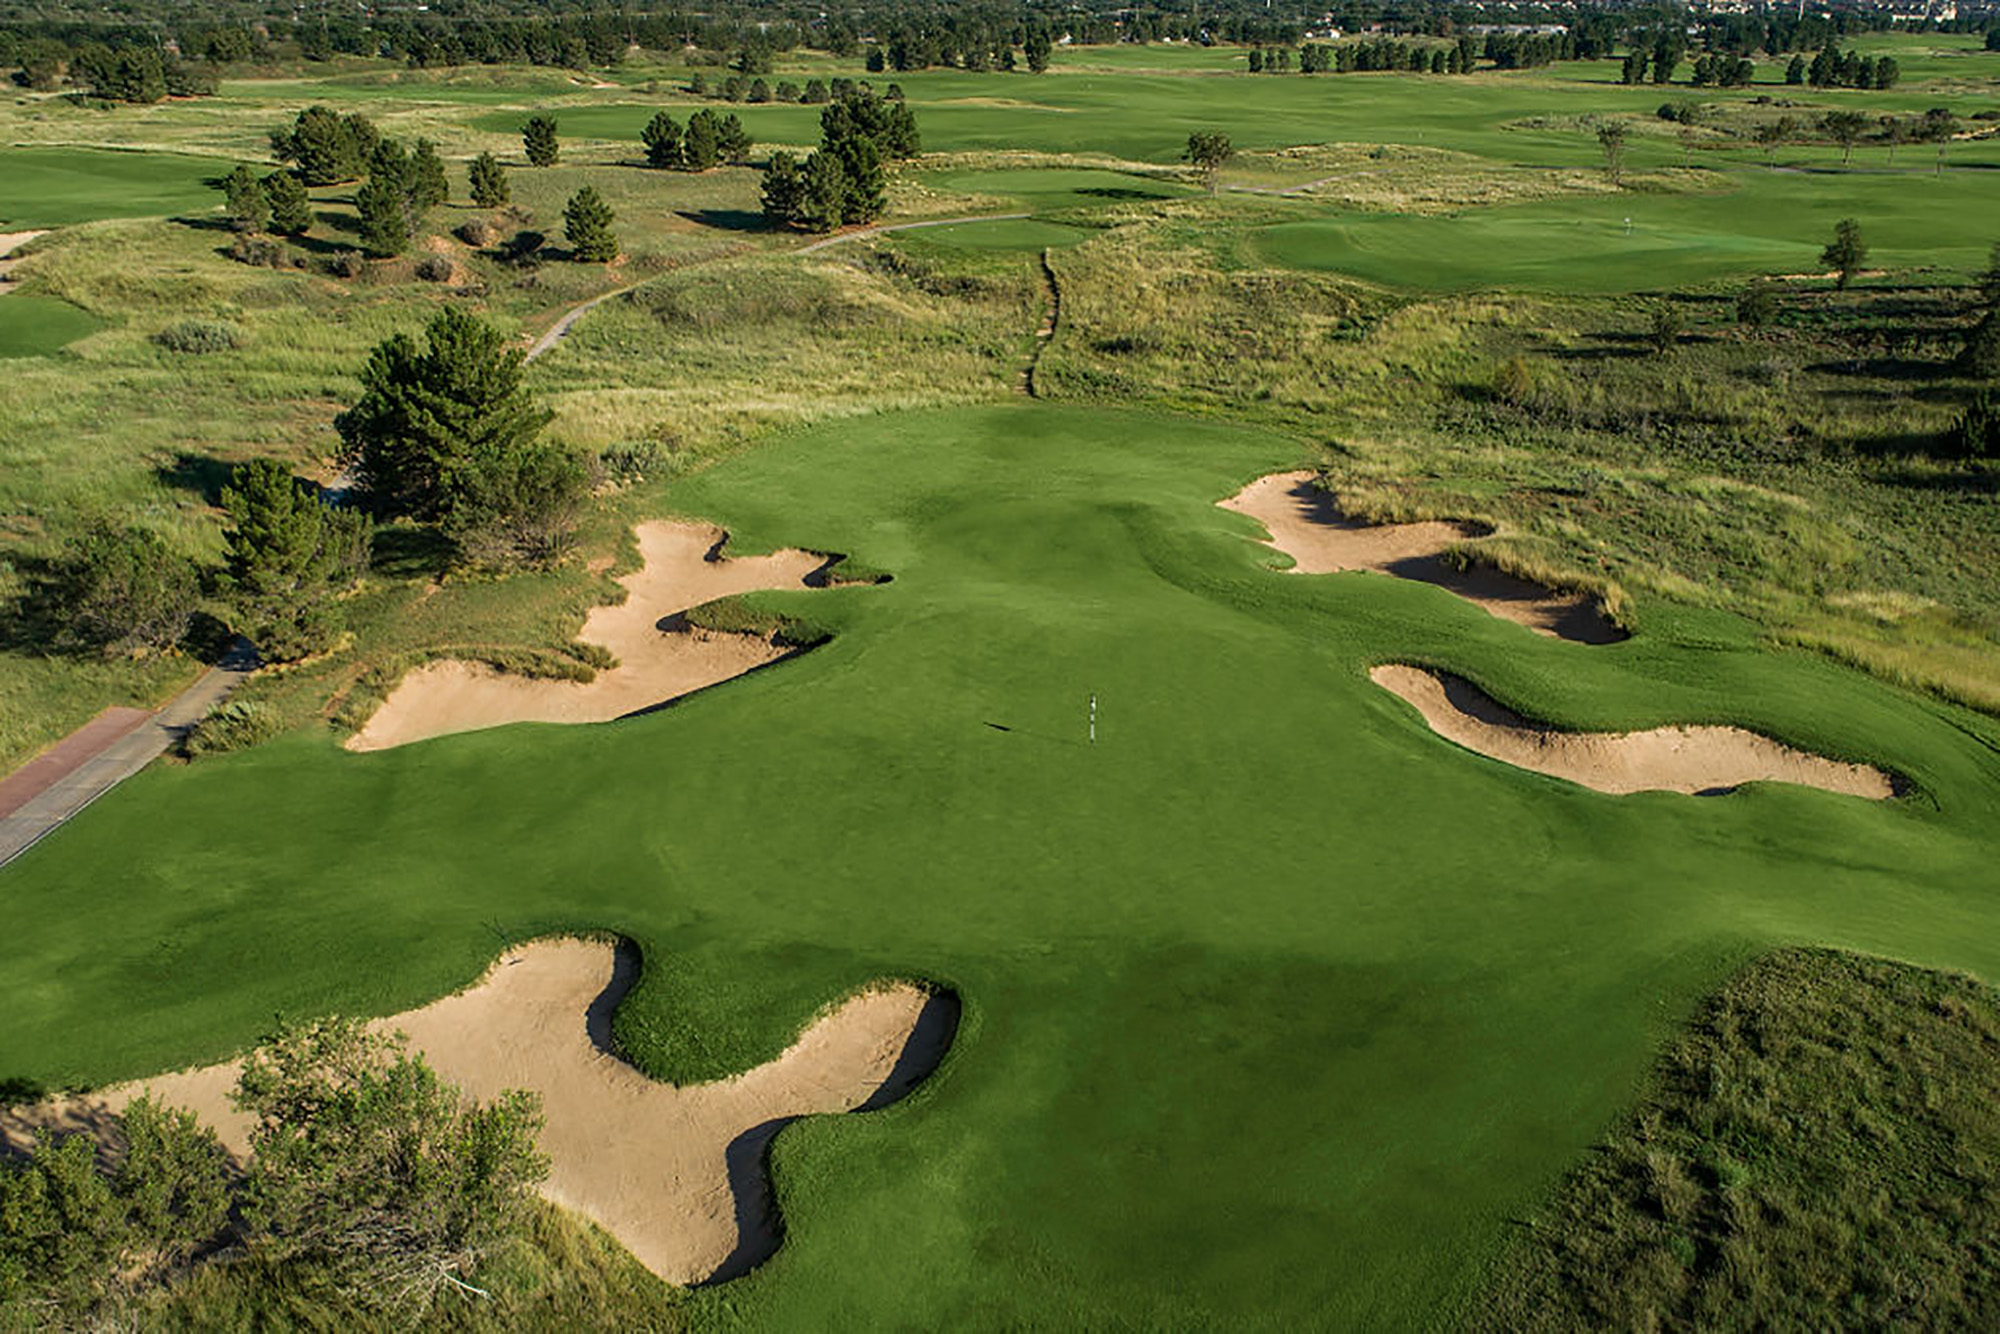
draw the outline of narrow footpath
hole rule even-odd
[[[1043,320],[1036,331],[1034,348],[1020,378],[1018,387],[1020,392],[1031,398],[1040,398],[1037,377],[1039,364],[1057,329],[1061,314],[1061,294],[1059,284],[1050,261],[1050,251],[1045,247],[1038,260],[1046,296]]]

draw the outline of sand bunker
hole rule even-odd
[[[622,604],[592,609],[578,638],[608,648],[619,661],[587,683],[513,676],[480,664],[458,661],[431,662],[408,673],[361,730],[346,741],[348,750],[372,751],[442,735],[525,721],[568,723],[602,722],[635,714],[773,662],[793,651],[770,637],[705,631],[685,624],[685,611],[726,596],[759,590],[821,586],[834,560],[825,555],[789,549],[762,556],[723,560],[719,551],[727,535],[715,525],[650,521],[635,528],[644,564],[618,581],[628,593]]]
[[[1581,733],[1560,731],[1514,714],[1466,680],[1404,665],[1383,665],[1371,670],[1372,681],[1414,706],[1436,734],[1490,758],[1613,794],[1659,789],[1697,795],[1718,795],[1754,781],[1788,782],[1879,800],[1897,795],[1895,780],[1874,767],[1840,762],[1790,748],[1770,738],[1743,729],[1712,725],[1669,727],[1626,733]]]
[[[1403,524],[1367,524],[1342,514],[1330,493],[1316,485],[1313,472],[1301,471],[1263,477],[1220,505],[1259,520],[1270,533],[1269,543],[1294,559],[1293,573],[1318,574],[1348,571],[1375,571],[1440,586],[1497,615],[1549,636],[1591,644],[1614,643],[1629,636],[1606,615],[1595,598],[1583,593],[1560,593],[1483,565],[1459,570],[1443,554],[1452,547],[1492,535],[1483,525],[1434,521]]]
[[[7,233],[0,231],[0,295],[12,290],[12,271],[22,260],[14,253],[19,247],[47,233],[45,229]]]
[[[552,1164],[543,1194],[601,1224],[653,1272],[674,1283],[719,1282],[748,1271],[775,1251],[781,1234],[764,1169],[769,1143],[783,1125],[803,1115],[873,1109],[899,1099],[934,1069],[956,1032],[956,1000],[900,984],[858,994],[816,1022],[782,1056],[728,1081],[682,1087],[655,1082],[609,1052],[610,1017],[639,971],[635,952],[596,942],[549,939],[505,954],[476,987],[375,1025],[403,1032],[441,1075],[483,1101],[516,1087],[540,1094],[547,1123],[539,1142]],[[249,1122],[227,1104],[239,1070],[234,1062],[123,1085],[94,1094],[0,1114],[0,1141],[19,1149],[39,1126],[103,1134],[116,1111],[144,1092],[197,1113],[239,1157],[247,1152]]]

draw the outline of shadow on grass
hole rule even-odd
[[[678,216],[700,225],[720,230],[744,232],[761,232],[774,230],[761,212],[744,209],[699,209],[678,211]]]
[[[199,496],[205,505],[220,505],[222,489],[230,482],[235,465],[211,456],[181,450],[170,461],[156,465],[154,471],[156,479],[165,485]]]
[[[449,539],[436,529],[404,523],[377,527],[371,545],[371,568],[385,577],[399,579],[436,578],[445,573],[451,562],[453,547]]]

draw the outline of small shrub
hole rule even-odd
[[[324,262],[324,271],[330,276],[342,279],[352,279],[360,276],[364,271],[364,261],[359,252],[352,250],[342,250],[328,256]]]
[[[182,354],[199,355],[231,350],[241,346],[242,333],[235,325],[218,321],[190,320],[171,325],[155,334],[152,341],[166,350]]]
[[[454,268],[450,260],[445,256],[434,254],[428,254],[419,259],[414,266],[415,277],[428,282],[447,282],[453,276]]]
[[[229,257],[241,263],[256,266],[280,268],[290,265],[289,253],[283,244],[269,237],[249,235],[239,235],[232,243],[229,249]]]
[[[648,440],[609,445],[599,454],[599,464],[606,479],[618,483],[643,482],[648,475],[657,471],[666,460],[666,453],[659,442]]]
[[[1778,306],[1776,294],[1767,283],[1757,283],[1744,291],[1737,301],[1736,314],[1739,323],[1749,328],[1761,329],[1771,324],[1777,316]]]
[[[1532,369],[1524,358],[1515,356],[1502,363],[1495,372],[1492,390],[1495,399],[1516,407],[1526,406],[1534,396],[1536,384]]]
[[[542,232],[524,229],[518,232],[501,245],[499,258],[502,262],[514,267],[530,269],[538,267],[542,261],[540,251],[547,238]]]
[[[461,224],[456,230],[457,237],[466,244],[478,248],[483,248],[493,244],[498,238],[498,232],[493,223],[485,219],[471,219]]]
[[[282,720],[271,706],[253,701],[226,701],[215,706],[195,724],[181,743],[182,753],[191,758],[246,749],[267,740],[282,730]]]

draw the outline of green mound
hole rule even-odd
[[[67,302],[53,298],[14,294],[0,297],[0,358],[18,358],[48,355],[103,327],[105,322]]]
[[[2000,1318],[2000,997],[1977,981],[1829,951],[1789,950],[1761,959],[1729,982],[1664,1054],[1642,1107],[1553,1196],[1500,1267],[1499,1287],[1473,1323],[1494,1331],[1672,1328],[1997,1328]]]
[[[469,982],[507,941],[562,928],[627,932],[649,960],[615,1027],[635,1062],[663,1078],[712,1078],[776,1055],[822,1003],[882,975],[932,979],[965,998],[961,1034],[937,1075],[892,1108],[787,1128],[774,1148],[785,1246],[766,1268],[696,1298],[698,1315],[755,1328],[1424,1327],[1460,1312],[1518,1217],[1622,1109],[1669,1027],[1750,953],[1804,937],[2000,976],[2000,907],[1991,894],[2000,802],[1992,722],[1811,657],[1770,653],[1743,622],[1647,605],[1637,638],[1607,649],[1546,640],[1436,589],[1369,575],[1302,577],[1275,572],[1251,522],[1214,506],[1253,477],[1304,461],[1294,440],[1173,417],[1022,404],[855,419],[772,441],[677,483],[666,504],[725,524],[742,552],[788,544],[848,553],[893,583],[747,596],[744,608],[811,621],[833,636],[811,652],[647,715],[600,726],[505,727],[358,757],[313,734],[138,776],[5,870],[10,962],[0,974],[0,1080],[89,1083],[218,1057],[257,1036],[275,1013],[393,1013]],[[1803,747],[1899,768],[1918,794],[1881,804],[1773,784],[1718,799],[1602,796],[1455,749],[1365,677],[1388,658],[1460,670],[1559,725],[1602,729],[1687,720],[1739,722]]]
[[[1090,229],[1036,219],[1008,219],[990,222],[968,223],[921,229],[919,244],[933,244],[971,250],[1006,251],[1038,251],[1046,248],[1071,246],[1088,239],[1095,233]]]
[[[0,223],[9,228],[55,227],[108,218],[147,217],[194,209],[207,210],[220,198],[207,181],[227,173],[229,162],[164,152],[134,152],[60,147],[0,147]]]

